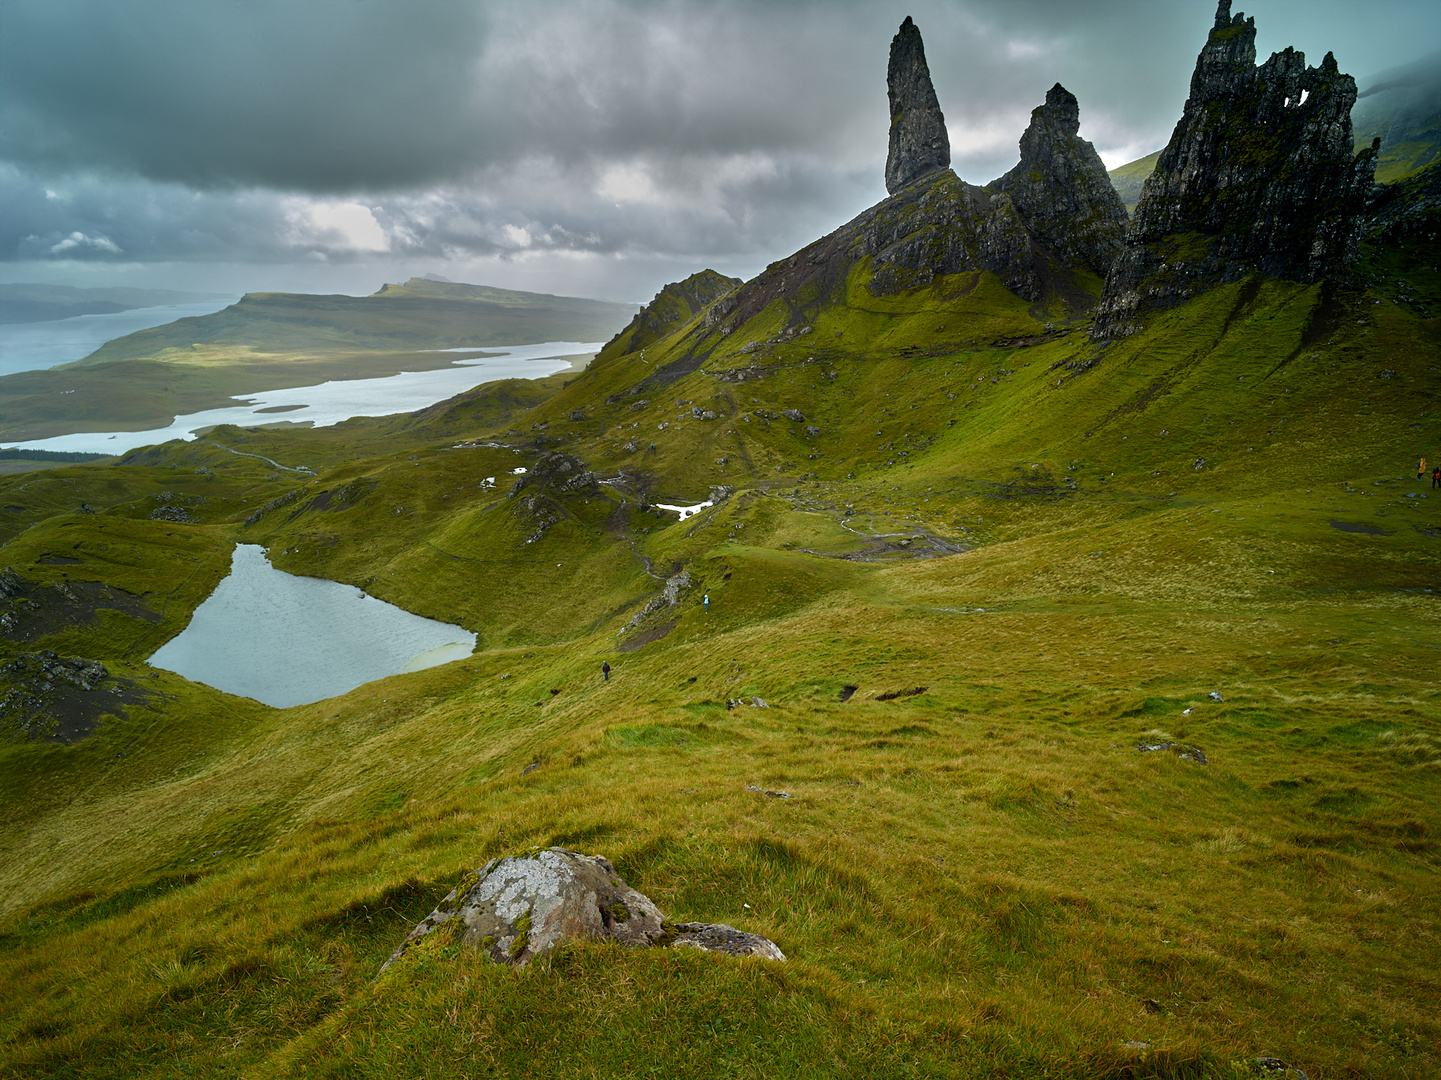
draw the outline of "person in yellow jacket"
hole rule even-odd
[[[1424,456],[1420,456],[1418,464],[1418,480],[1423,479],[1426,471],[1426,460]]]

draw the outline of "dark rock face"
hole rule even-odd
[[[666,285],[647,306],[640,311],[617,337],[631,331],[631,336],[621,355],[638,352],[671,332],[741,284],[741,279],[727,277],[713,270],[708,269],[692,275],[683,281]]]
[[[1395,243],[1410,237],[1435,235],[1438,231],[1438,212],[1441,208],[1441,166],[1433,164],[1421,172],[1398,183],[1378,187],[1368,208],[1366,227],[1368,238]]]
[[[1047,93],[1046,102],[1033,111],[1030,125],[1020,140],[1021,160],[1017,166],[987,188],[1007,194],[1036,241],[1046,246],[1066,266],[1083,267],[1104,278],[1122,250],[1127,223],[1126,210],[1092,144],[1078,137],[1079,111],[1077,99],[1058,83]]]
[[[451,940],[483,950],[496,962],[520,966],[563,941],[579,939],[608,940],[631,947],[682,945],[739,956],[754,956],[784,961],[784,954],[769,940],[720,924],[669,924],[650,900],[624,882],[608,859],[555,848],[492,861],[471,873],[406,937],[381,970],[398,960],[415,942],[445,926]]]
[[[920,32],[908,15],[892,40],[887,79],[890,110],[889,149],[885,177],[887,191],[893,194],[916,178],[950,166],[950,151],[947,131],[929,73]]]
[[[720,331],[726,333],[758,314],[777,299],[784,299],[792,315],[779,340],[805,333],[815,305],[839,292],[858,259],[871,258],[872,272],[866,288],[878,297],[928,285],[943,276],[978,271],[992,272],[1008,290],[1029,301],[1061,297],[1075,310],[1091,310],[1095,299],[1075,288],[1062,262],[1047,243],[1035,240],[1029,224],[1008,194],[968,184],[947,168],[909,185],[830,234],[789,257],[773,264],[711,309],[720,315]],[[1053,241],[1063,250],[1089,246],[1083,230],[1071,230],[1077,239],[1068,241],[1063,212],[1054,214]],[[1056,194],[1052,205],[1064,205],[1067,196]],[[1089,245],[1097,252],[1105,251],[1103,240]]]
[[[725,311],[720,331],[726,333],[758,314],[776,299],[784,298],[792,315],[783,336],[806,333],[813,305],[837,293],[858,260],[869,257],[874,263],[868,289],[873,295],[889,295],[925,285],[944,275],[983,270],[996,274],[1008,289],[1029,300],[1040,298],[1043,274],[1031,238],[1009,197],[967,184],[947,168],[910,185],[794,255],[772,264],[715,307]],[[816,299],[795,302],[800,295]]]
[[[1372,187],[1376,146],[1353,157],[1350,111],[1357,95],[1353,78],[1340,73],[1329,52],[1319,68],[1306,66],[1304,55],[1288,48],[1255,67],[1255,20],[1230,13],[1230,0],[1220,0],[1215,24],[1197,62],[1184,112],[1145,187],[1127,235],[1127,244],[1110,277],[1097,314],[1093,338],[1115,338],[1137,331],[1142,313],[1171,306],[1212,285],[1254,272],[1305,282],[1318,280],[1355,261],[1364,205]]]

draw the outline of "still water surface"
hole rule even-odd
[[[113,313],[77,316],[61,320],[14,324],[0,324],[0,375],[48,368],[82,359],[107,342],[143,329],[164,325],[181,318],[203,316],[222,310],[234,301],[224,301],[142,308]]]
[[[323,579],[297,576],[273,568],[259,545],[236,545],[230,573],[196,610],[187,628],[150,657],[150,664],[238,696],[247,696],[279,709],[341,695],[367,682],[402,672],[417,671],[471,655],[476,636],[457,626],[421,617],[362,593],[358,588]]]
[[[401,373],[388,377],[330,381],[317,385],[266,391],[237,396],[236,406],[179,416],[167,427],[135,432],[92,432],[7,444],[33,449],[121,454],[131,449],[178,439],[195,439],[195,430],[220,424],[247,426],[282,421],[327,427],[353,417],[380,416],[416,411],[487,382],[511,378],[540,378],[568,369],[570,356],[596,354],[603,343],[547,342],[538,344],[486,347],[487,356],[458,358],[448,366],[426,371]],[[477,352],[470,348],[440,350],[436,352]]]

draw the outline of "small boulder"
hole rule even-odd
[[[632,947],[680,945],[736,955],[785,960],[780,950],[766,939],[720,924],[668,924],[651,900],[625,883],[608,860],[555,847],[495,860],[467,875],[436,909],[411,932],[381,968],[383,972],[421,938],[443,928],[453,941],[481,949],[496,962],[520,966],[559,943],[573,939],[608,940]]]
[[[675,929],[680,931],[671,944],[675,947],[687,947],[722,953],[734,956],[752,956],[784,962],[786,957],[774,943],[761,936],[744,932],[725,924],[691,923],[675,924]]]
[[[1166,741],[1154,743],[1141,743],[1136,748],[1138,752],[1148,752],[1171,751],[1179,758],[1195,762],[1201,765],[1210,765],[1205,753],[1200,748],[1193,745],[1177,742]]]

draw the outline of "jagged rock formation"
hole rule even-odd
[[[891,43],[887,80],[890,109],[889,147],[885,178],[888,193],[893,194],[910,182],[926,174],[950,166],[950,152],[948,135],[926,62],[921,34],[908,15]]]
[[[1115,338],[1137,331],[1143,312],[1171,306],[1212,285],[1254,272],[1306,282],[1315,281],[1355,261],[1364,205],[1372,186],[1376,145],[1353,157],[1350,109],[1357,96],[1353,78],[1340,73],[1330,52],[1319,67],[1306,67],[1304,55],[1288,48],[1256,67],[1254,19],[1230,15],[1230,0],[1220,0],[1214,26],[1197,61],[1185,110],[1145,187],[1128,232],[1126,246],[1111,275],[1097,312],[1093,339]]]
[[[1103,277],[1120,248],[1126,213],[1091,145],[1078,137],[1079,113],[1075,97],[1057,84],[1037,110],[1021,142],[1023,163],[986,189],[964,182],[949,169],[949,143],[927,67],[919,31],[908,17],[892,42],[888,81],[892,120],[886,182],[891,196],[831,233],[712,302],[704,315],[703,328],[728,334],[777,301],[784,302],[789,316],[778,340],[805,334],[818,307],[840,296],[857,262],[871,260],[867,289],[880,297],[930,285],[940,277],[978,271],[993,273],[1013,294],[1053,310],[1090,311],[1096,300],[1078,284],[1072,271],[1083,268]],[[682,356],[648,378],[644,385],[649,391],[698,369],[715,346],[713,341]]]
[[[632,320],[612,341],[630,335],[621,354],[635,353],[668,334],[741,284],[741,279],[727,277],[713,270],[707,269],[694,274],[680,282],[668,284],[658,292],[652,302],[635,315]]]
[[[579,939],[607,940],[631,947],[674,946],[785,961],[785,955],[770,941],[723,924],[688,923],[670,924],[651,900],[625,883],[608,860],[557,847],[493,861],[472,872],[410,933],[381,968],[383,972],[419,940],[445,926],[451,940],[480,949],[498,963],[520,966],[563,941]]]
[[[1021,160],[1017,166],[987,187],[1007,194],[1035,240],[1045,245],[1065,266],[1084,267],[1104,278],[1122,250],[1127,222],[1126,210],[1092,144],[1078,137],[1079,111],[1077,99],[1057,82],[1047,94],[1045,103],[1033,111],[1030,124],[1020,141]]]

